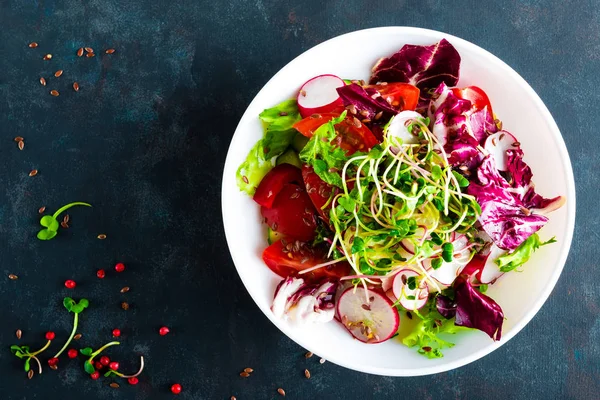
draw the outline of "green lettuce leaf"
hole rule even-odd
[[[348,159],[343,149],[331,143],[336,137],[335,125],[343,121],[346,116],[346,110],[338,117],[333,119],[316,129],[312,137],[299,154],[300,158],[303,162],[312,166],[316,174],[324,181],[330,184],[341,188],[343,183],[338,171],[341,171],[345,163]]]
[[[249,153],[246,159],[240,166],[237,171],[237,183],[240,190],[250,195],[253,195],[262,178],[273,168],[274,164],[272,161],[273,157],[279,156],[289,147],[296,133],[293,125],[301,119],[297,105],[296,100],[287,100],[274,107],[265,110],[258,115],[264,125],[265,131],[263,138],[256,143]]]
[[[455,334],[462,331],[470,330],[470,328],[454,325],[454,318],[450,319],[445,318],[435,310],[431,310],[428,314],[422,315],[415,313],[421,320],[409,334],[402,339],[403,344],[409,347],[418,347],[417,351],[421,354],[429,358],[439,358],[443,357],[442,349],[454,347],[454,343],[448,341],[441,338],[439,334]]]
[[[496,264],[500,267],[500,271],[504,272],[508,272],[526,263],[534,252],[541,246],[556,242],[555,238],[552,238],[545,242],[541,241],[537,233],[534,233],[516,248],[513,252],[502,255],[495,260]]]

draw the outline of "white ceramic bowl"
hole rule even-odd
[[[565,263],[571,243],[575,218],[575,193],[573,173],[566,147],[555,121],[537,94],[514,70],[492,54],[469,42],[441,32],[407,27],[384,27],[353,32],[331,39],[303,53],[278,72],[256,96],[241,119],[231,142],[224,170],[222,193],[223,218],[228,245],[238,272],[249,293],[262,311],[281,331],[303,347],[334,363],[357,371],[390,376],[416,376],[451,370],[476,360],[506,343],[526,325],[539,310],[555,286]],[[521,273],[513,272],[502,277],[487,293],[502,306],[506,317],[501,341],[495,343],[484,333],[477,331],[455,335],[455,348],[444,350],[444,358],[431,360],[393,340],[377,345],[367,345],[352,339],[340,324],[334,322],[299,329],[275,318],[270,310],[274,290],[280,279],[262,262],[261,253],[267,245],[265,226],[261,224],[259,208],[250,198],[238,190],[235,178],[236,170],[254,144],[263,134],[258,115],[261,111],[295,95],[301,84],[313,76],[328,73],[351,79],[368,79],[372,66],[378,58],[391,55],[405,44],[429,45],[443,38],[449,40],[462,56],[459,86],[477,85],[486,91],[490,98],[495,112],[503,122],[504,128],[516,135],[525,153],[525,159],[532,168],[537,190],[548,198],[561,194],[567,197],[567,205],[550,215],[550,222],[540,231],[542,238],[556,237],[559,243],[544,247],[534,255]]]

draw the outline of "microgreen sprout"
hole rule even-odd
[[[24,368],[25,372],[29,372],[31,368],[30,363],[32,359],[37,362],[38,366],[38,373],[41,374],[43,369],[39,360],[36,356],[41,353],[45,351],[51,344],[52,340],[48,340],[46,344],[40,349],[31,353],[29,346],[24,346],[12,345],[10,348],[12,353],[17,357],[21,359],[25,359]]]
[[[83,310],[89,306],[89,302],[87,299],[83,298],[78,302],[69,297],[65,297],[63,301],[63,305],[67,310],[69,312],[74,312],[74,317],[73,328],[71,333],[68,339],[64,345],[61,349],[53,358],[58,358],[65,350],[68,346],[72,340],[76,332],[78,325],[78,316]]]
[[[94,358],[107,348],[116,345],[120,345],[120,342],[113,341],[106,344],[94,352],[91,347],[87,347],[79,350],[81,354],[90,357],[84,363],[84,370],[89,374],[93,374],[95,371],[93,360]]]
[[[144,360],[143,356],[140,356],[140,367],[138,371],[134,374],[130,375],[123,374],[119,372],[116,370],[111,369],[107,371],[104,375],[106,377],[113,376],[118,376],[125,379],[135,378],[141,374],[144,368]]]
[[[74,202],[66,205],[62,207],[58,210],[52,215],[43,215],[40,221],[40,225],[45,228],[40,230],[37,235],[37,238],[41,240],[51,240],[57,235],[60,224],[57,219],[59,215],[68,209],[74,206],[84,206],[91,207],[91,205],[87,203],[81,202]]]

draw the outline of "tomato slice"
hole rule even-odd
[[[315,236],[317,213],[304,187],[293,183],[286,183],[277,195],[271,207],[261,206],[261,214],[265,219],[268,226],[274,231],[295,239],[305,241],[311,241]]]
[[[271,209],[276,197],[286,184],[294,182],[299,184],[303,181],[300,169],[290,164],[285,163],[276,166],[265,175],[258,186],[254,195],[253,200],[260,205]]]
[[[396,83],[389,83],[385,85],[377,84],[379,85],[369,85],[368,88],[372,88],[378,90],[381,95],[389,102],[391,106],[401,111],[406,110],[415,110],[419,101],[420,90],[416,86],[406,83],[394,82]]]
[[[454,95],[462,99],[471,101],[473,111],[478,111],[488,107],[489,114],[493,114],[491,103],[486,93],[480,88],[476,86],[470,86],[463,88],[451,88]]]
[[[327,183],[320,178],[314,171],[313,167],[308,165],[303,165],[302,170],[302,176],[310,199],[318,212],[326,223],[329,224],[329,213],[331,206],[323,208],[330,200],[333,192],[334,197],[339,192],[338,188]]]
[[[339,140],[339,147],[345,150],[349,155],[357,151],[367,151],[380,142],[377,139],[365,124],[356,125],[353,118],[347,117],[346,119],[335,126]],[[315,130],[332,119],[341,115],[334,113],[325,113],[323,114],[314,114],[297,122],[294,126],[301,134],[309,138],[313,136]]]
[[[265,249],[263,253],[263,259],[267,266],[275,273],[284,278],[293,275],[297,275],[298,272],[321,263],[327,262],[326,255],[326,251],[320,248],[313,248],[307,243],[287,241],[284,239],[276,242]],[[349,264],[345,262],[340,262],[335,264],[318,269],[299,276],[309,281],[321,279],[325,277],[338,278],[349,275],[351,271]]]

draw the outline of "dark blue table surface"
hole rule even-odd
[[[596,0],[462,1],[398,1],[232,0],[228,1],[0,0],[0,399],[169,399],[169,387],[177,381],[183,385],[182,399],[273,399],[281,386],[291,399],[600,399],[600,288],[598,268],[600,218],[598,212],[600,127],[600,2]],[[556,119],[569,149],[576,175],[578,214],[573,246],[561,279],[541,311],[519,335],[491,355],[458,370],[427,377],[399,379],[366,375],[304,357],[304,351],[272,326],[251,300],[236,273],[225,242],[220,213],[221,172],[231,136],[245,108],[268,79],[294,57],[327,38],[358,29],[389,25],[412,25],[444,31],[473,42],[499,56],[524,77],[540,95]],[[109,353],[127,370],[137,369],[137,354],[146,355],[147,367],[137,386],[109,387],[110,379],[89,380],[78,362],[62,357],[59,369],[27,380],[20,361],[7,351],[11,343],[42,345],[45,330],[56,331],[55,352],[71,329],[72,318],[60,304],[64,296],[88,297],[92,306],[82,314],[79,347],[109,342],[113,327],[122,329],[122,345]],[[69,210],[71,227],[49,243],[36,240],[39,207],[45,205],[52,212],[70,201],[90,201],[94,207]],[[76,58],[75,50],[85,45],[97,50],[94,58]],[[74,291],[65,290],[63,282],[70,277],[79,283]],[[237,376],[245,366],[256,370],[248,380]],[[160,325],[168,325],[172,332],[164,338],[156,334]],[[128,267],[119,275],[111,267],[120,260]],[[23,136],[26,148],[19,152],[13,137]],[[103,281],[94,276],[98,268],[108,269]],[[46,88],[38,84],[40,75],[49,80]],[[61,78],[51,76],[58,68],[65,70]],[[14,330],[21,329],[24,337],[17,342]],[[81,87],[76,94],[70,87],[75,80]],[[313,373],[310,381],[304,378],[305,367]],[[119,306],[123,300],[131,305],[126,312]],[[52,61],[41,60],[45,53],[53,53]],[[61,92],[57,98],[48,94],[51,88]],[[27,47],[32,40],[40,44],[35,50]],[[40,171],[34,178],[27,175],[32,168]],[[103,232],[108,238],[102,242],[95,237]],[[110,56],[103,49],[116,48]],[[124,285],[132,289],[121,295]]]

